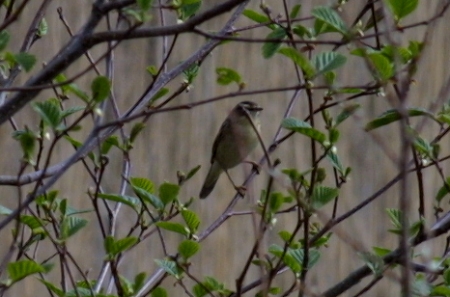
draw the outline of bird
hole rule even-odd
[[[227,170],[232,168],[243,162],[248,155],[255,149],[259,142],[258,134],[260,130],[260,112],[264,109],[260,106],[252,101],[244,101],[237,104],[229,114],[222,124],[214,141],[212,149],[211,164],[199,195],[201,199],[206,198],[212,191],[222,172],[225,171],[230,180],[242,196],[241,191],[243,187],[236,187],[228,174]]]

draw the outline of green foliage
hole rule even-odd
[[[221,85],[228,85],[234,82],[235,83],[239,86],[240,86],[242,82],[242,78],[238,72],[232,69],[224,67],[219,67],[217,68],[216,69],[217,79],[217,83]]]
[[[184,240],[179,244],[178,249],[180,256],[186,260],[190,258],[196,254],[200,249],[200,245],[198,242],[191,240]]]
[[[400,21],[400,20],[413,12],[417,7],[419,3],[419,0],[388,0],[387,3],[389,4],[388,6],[391,10],[395,17],[396,21]]]
[[[161,88],[150,100],[148,105],[151,106],[158,100],[168,94],[170,90],[167,88]]]
[[[335,188],[333,188],[322,186],[315,186],[313,192],[311,199],[313,209],[318,209],[325,205],[331,201],[338,196],[339,192],[339,190]]]
[[[168,183],[164,183],[160,185],[159,190],[159,197],[163,204],[166,205],[177,199],[180,189],[179,185]]]
[[[26,72],[28,72],[32,69],[36,62],[36,57],[33,55],[23,52],[13,55],[13,59],[15,63],[19,64]]]
[[[342,66],[346,63],[346,58],[344,55],[334,52],[322,52],[318,54],[312,59],[312,64],[313,64],[316,70],[315,76],[318,76],[325,73],[336,69]]]
[[[50,127],[55,130],[56,130],[60,123],[62,119],[62,115],[61,114],[60,109],[54,102],[50,101],[46,101],[44,102],[40,102],[32,103],[32,106],[35,111],[39,114],[43,122]]]
[[[290,268],[290,270],[296,274],[300,273],[303,269],[304,253],[304,249],[301,247],[296,249],[288,248],[286,249],[277,245],[271,245],[269,248],[269,252],[278,258],[282,260],[284,264]],[[310,249],[308,253],[309,253],[308,270],[312,268],[318,261],[320,257],[320,252],[315,249]]]
[[[306,78],[310,79],[311,78],[316,74],[316,71],[314,67],[306,57],[302,54],[293,48],[289,47],[284,47],[280,49],[279,48],[278,52],[283,55],[287,57],[300,67],[305,74]]]
[[[225,285],[214,278],[209,276],[205,277],[204,281],[198,284],[195,284],[192,289],[193,292],[195,297],[202,297],[208,295],[212,293],[217,293],[219,297],[220,296],[227,296],[231,295],[232,291],[226,289]]]
[[[181,277],[181,272],[174,261],[166,259],[161,260],[157,259],[155,261],[159,267],[160,266],[163,270],[164,268],[164,271],[173,276],[177,279],[180,279]]]
[[[102,193],[98,193],[98,197],[105,200],[121,203],[129,206],[137,212],[141,203],[141,202],[138,198],[125,195],[108,194]]]
[[[169,296],[167,292],[164,288],[160,287],[156,287],[151,293],[151,297],[167,297]]]
[[[18,130],[14,131],[12,135],[14,139],[18,140],[22,149],[23,153],[23,159],[28,162],[32,162],[32,158],[35,150],[37,138],[37,135],[27,127],[26,126],[24,130]]]
[[[192,84],[197,76],[200,68],[198,64],[193,64],[185,70],[184,69],[183,74],[185,78],[185,80],[184,80],[186,84]]]
[[[187,237],[190,234],[189,229],[188,229],[183,225],[179,223],[164,221],[160,221],[162,222],[157,222],[156,225],[157,226],[163,229],[177,233],[178,233]]]
[[[264,58],[268,59],[272,57],[278,50],[282,44],[281,42],[271,41],[263,44],[262,50],[262,54]],[[275,28],[272,32],[267,35],[266,39],[271,40],[281,40],[285,39],[286,35],[286,32],[284,28],[278,27],[279,28]]]
[[[0,51],[3,51],[7,46],[9,42],[10,38],[10,34],[5,30],[1,31],[0,32]]]
[[[349,33],[347,27],[344,22],[337,13],[336,11],[329,7],[321,6],[315,7],[312,11],[312,15],[318,20],[324,23],[327,27],[327,29],[323,28],[323,26],[317,26],[316,31],[317,36],[322,33],[329,32],[338,32],[345,36]]]
[[[269,17],[268,17],[253,10],[249,9],[245,9],[243,12],[243,15],[257,23],[261,24],[264,23],[269,23],[270,21]],[[267,25],[267,27],[273,30],[276,28],[277,28],[277,26],[273,24],[269,24],[271,25]]]
[[[100,150],[101,154],[106,156],[112,147],[116,147],[120,148],[120,146],[118,136],[114,135],[112,135],[105,139],[105,140],[102,144]]]
[[[72,236],[86,226],[88,222],[86,219],[78,218],[80,217],[70,216],[66,216],[63,220],[61,227],[61,235],[60,240],[64,240]]]
[[[179,19],[184,21],[195,15],[195,14],[200,8],[202,4],[202,0],[177,0],[174,2],[179,2],[175,4],[178,5],[177,13]]]
[[[9,278],[7,282],[9,286],[23,279],[28,276],[39,273],[47,273],[50,267],[46,268],[46,266],[41,265],[36,262],[32,260],[21,260],[17,261],[8,263],[7,269]]]
[[[368,252],[362,252],[364,253],[359,253],[360,256],[364,262],[370,269],[376,278],[382,275],[385,267],[383,259],[379,256]]]
[[[316,129],[311,127],[310,124],[307,123],[294,118],[287,118],[283,120],[282,124],[283,128],[302,134],[308,137],[313,139],[322,144],[326,141],[326,135]]]
[[[48,24],[45,18],[42,18],[40,22],[39,21],[38,29],[36,34],[40,37],[43,37],[48,34]]]
[[[94,102],[99,103],[107,99],[110,93],[111,85],[111,83],[107,77],[103,76],[98,76],[93,80],[91,85],[92,99]]]
[[[195,234],[201,222],[198,216],[195,212],[185,209],[181,211],[181,214],[191,234]]]
[[[153,2],[153,0],[137,0],[136,2],[141,10],[146,11],[150,9]]]
[[[439,189],[436,195],[435,199],[439,204],[443,198],[448,194],[450,193],[450,177],[447,177],[445,181],[443,186],[439,188]]]
[[[113,259],[119,254],[130,248],[135,245],[138,241],[138,238],[130,236],[120,239],[116,240],[113,236],[107,236],[104,241],[104,247],[106,252],[108,256],[108,260],[112,260]]]
[[[71,83],[67,84],[67,79],[65,75],[61,73],[54,78],[54,82],[58,84],[63,84],[60,86],[62,93],[62,95],[66,96],[70,94],[74,95],[78,98],[87,103],[90,99],[88,94],[84,91],[77,85],[75,83]]]
[[[388,110],[381,115],[377,118],[373,120],[366,124],[365,128],[366,132],[389,124],[399,120],[403,117],[402,116],[398,110],[392,109],[393,110]],[[431,118],[434,119],[434,115],[422,108],[408,108],[406,111],[408,116],[410,117],[421,116],[426,116]]]

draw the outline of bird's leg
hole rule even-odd
[[[246,192],[246,187],[244,185],[238,186],[236,186],[232,179],[227,170],[224,170],[228,178],[240,196],[244,197]]]
[[[243,163],[247,163],[252,165],[252,171],[253,169],[256,173],[257,174],[259,175],[261,170],[261,166],[255,162],[251,161],[244,160]]]

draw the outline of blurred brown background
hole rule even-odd
[[[259,103],[265,108],[262,119],[263,132],[262,136],[267,146],[271,143],[293,92],[282,92],[241,98],[233,98],[188,110],[156,115],[148,121],[144,132],[131,152],[131,175],[146,177],[158,184],[164,181],[176,182],[176,170],[186,171],[200,164],[202,168],[196,176],[182,188],[181,201],[196,197],[207,171],[213,139],[221,123],[231,108],[240,101],[249,99]],[[341,193],[338,214],[342,214],[375,192],[399,172],[386,154],[386,148],[399,155],[398,128],[394,125],[368,133],[363,129],[365,123],[390,107],[387,97],[373,96],[359,99],[363,107],[356,116],[344,123],[340,141],[337,147],[344,165],[352,167],[351,179],[344,186]],[[237,90],[235,86],[225,87],[215,83],[215,69],[222,66],[236,69],[246,82],[248,90],[296,85],[293,66],[284,58],[277,55],[269,60],[261,58],[261,43],[229,43],[219,47],[206,59],[190,92],[182,94],[171,104],[176,105],[205,99]],[[234,288],[235,280],[251,250],[255,236],[251,216],[238,216],[230,219],[202,243],[202,251],[193,258],[192,272],[197,275],[211,275],[224,282],[230,289]],[[114,91],[123,112],[134,103],[150,83],[150,78],[143,65],[159,65],[162,59],[162,38],[125,41],[115,52],[116,69]],[[448,31],[448,13],[438,21],[428,37],[428,43],[408,99],[411,105],[425,107],[436,97],[448,75],[448,57],[450,42]],[[390,226],[385,210],[388,207],[398,207],[398,189],[393,187],[373,203],[338,226],[337,230],[364,244],[362,248],[369,249],[373,246],[396,248],[398,238],[386,231]],[[47,62],[70,37],[58,18],[56,7],[62,7],[64,16],[75,33],[89,15],[91,1],[53,1],[45,16],[49,25],[49,34],[33,46],[31,53],[36,54],[40,63]],[[333,236],[328,248],[323,249],[320,264],[311,270],[308,279],[313,292],[322,292],[363,264],[356,252],[340,236]],[[92,278],[96,278],[102,261],[103,245],[94,215],[83,215],[90,219],[89,232],[85,230],[76,235],[70,243],[70,251]],[[85,173],[81,165],[77,164],[67,172],[54,187],[64,197],[69,198],[72,206],[81,209],[92,208],[86,192],[92,182]],[[194,208],[202,218],[201,231],[211,224],[222,212],[234,194],[226,178],[222,177],[212,195],[205,201],[194,200]],[[148,240],[132,251],[122,267],[122,273],[129,278],[142,271],[153,272],[157,267],[153,259],[163,257],[158,241]],[[296,135],[281,146],[272,157],[282,159],[281,168],[296,168],[303,172],[310,167],[309,139]],[[21,155],[18,143],[10,139],[12,129],[8,123],[0,127],[2,137],[0,162],[3,176],[17,174]],[[368,73],[357,58],[350,57],[348,62],[339,72],[338,80],[341,85],[357,85],[369,81]],[[186,33],[179,38],[174,55],[170,61],[170,67],[187,58],[205,42],[205,38]],[[103,185],[106,192],[117,192],[121,181],[122,154],[114,149],[111,154],[108,176]],[[441,184],[435,169],[427,169],[424,177],[428,226],[432,223],[433,198]],[[26,32],[30,22],[27,15],[33,15],[40,1],[34,1],[12,28],[11,51],[17,51],[23,36],[12,32]],[[238,203],[236,210],[251,210],[268,177],[264,169],[250,188],[248,197]],[[404,20],[403,25],[429,19],[435,12],[439,1],[421,1],[419,9]],[[22,285],[8,292],[7,296],[30,296],[45,291],[38,281],[31,278]],[[292,230],[295,220],[294,213],[284,215],[270,233],[266,243],[279,242],[277,234],[282,229]],[[399,292],[399,287],[395,281],[384,279],[380,285],[364,296],[380,296]],[[0,187],[0,204],[13,208],[18,196],[16,187]],[[351,1],[344,8],[341,16],[350,25],[366,1]],[[394,36],[405,46],[409,39],[422,40],[426,27],[419,27]],[[133,214],[123,209],[117,237],[124,236],[130,225]],[[331,4],[327,1],[288,1],[289,5],[302,4],[301,16],[309,16],[313,4]],[[303,92],[294,107],[293,116],[303,119],[307,114],[305,95]],[[14,117],[20,126],[37,117],[29,106]],[[417,186],[411,178],[411,220],[417,220]],[[228,14],[200,26],[205,30],[215,30],[222,27]],[[60,148],[52,164],[69,157],[74,150],[68,146]],[[65,73],[76,74],[87,66],[86,58],[82,57]],[[431,141],[438,127],[428,121],[422,136]],[[282,1],[265,1],[275,14],[283,14]],[[244,165],[230,171],[236,181],[241,181],[248,166]],[[178,287],[173,288],[174,279],[170,279],[163,284],[177,296],[185,295]],[[261,38],[270,33],[266,27],[244,36]],[[76,82],[86,89],[93,74]],[[317,90],[314,94],[317,105],[321,104],[324,92]],[[10,238],[10,230],[2,230],[0,234],[4,242]],[[255,268],[245,282],[258,278],[259,272]],[[234,27],[251,24],[243,16]],[[435,252],[440,252],[441,244],[426,246]],[[181,76],[169,85],[173,88],[178,87],[182,80]],[[181,236],[169,234],[168,238],[176,242],[181,241]],[[49,92],[42,92],[39,98],[45,99],[53,95]],[[90,51],[94,57],[99,55],[101,46]],[[249,7],[258,10],[259,1],[252,1]],[[263,152],[258,149],[253,158],[258,161]],[[343,296],[351,296],[357,292],[360,285]],[[76,136],[81,142],[86,135],[80,132]],[[291,280],[291,276],[287,273],[279,279]],[[326,184],[332,186],[334,181],[330,175]],[[343,105],[334,108],[334,114],[342,110]],[[44,246],[39,248],[42,255],[46,254]],[[341,52],[348,54],[348,48],[341,48]],[[28,75],[23,74],[19,81],[24,81]],[[318,51],[332,48],[319,46]],[[276,184],[277,189],[283,190],[282,184]],[[153,23],[160,22],[155,14]],[[442,163],[445,173],[448,166]],[[176,244],[168,245],[175,249]]]

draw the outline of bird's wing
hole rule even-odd
[[[212,149],[211,164],[214,162],[216,155],[219,143],[221,141],[224,139],[226,132],[231,130],[230,127],[230,119],[227,118],[222,124],[219,130],[219,132],[214,141]]]

